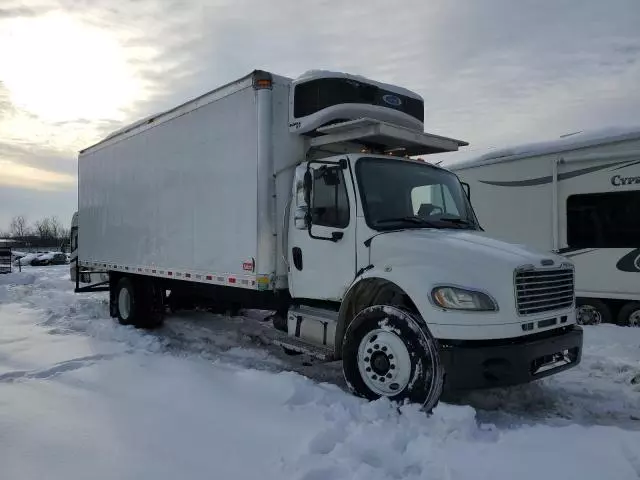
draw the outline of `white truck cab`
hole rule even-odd
[[[272,342],[327,360],[342,360],[345,378],[352,392],[372,400],[381,396],[420,403],[431,410],[444,388],[461,389],[511,385],[531,381],[576,366],[581,359],[582,331],[575,323],[573,266],[566,258],[489,238],[479,224],[470,202],[468,189],[453,172],[414,157],[456,150],[467,142],[423,132],[424,102],[420,96],[406,89],[339,72],[311,71],[294,80],[259,71],[185,104],[124,129],[80,153],[79,253],[75,278],[82,272],[106,273],[112,314],[124,323],[145,327],[160,325],[164,303],[186,298],[191,306],[203,301],[273,310]]]

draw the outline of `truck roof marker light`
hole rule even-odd
[[[210,281],[213,280],[213,276],[211,275],[206,275],[205,279]]]
[[[169,271],[167,272],[168,276],[172,276],[173,275],[171,271]]]
[[[229,277],[228,280],[229,283],[235,284],[236,282],[236,278],[232,277]]]
[[[268,72],[260,70],[253,71],[253,88],[257,90],[258,89],[272,89],[272,75]]]

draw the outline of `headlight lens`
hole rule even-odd
[[[438,306],[447,309],[463,310],[486,311],[495,311],[499,308],[496,303],[491,297],[484,293],[450,286],[441,286],[432,290],[431,294],[433,302]]]

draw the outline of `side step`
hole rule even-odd
[[[283,332],[274,329],[269,335],[271,342],[274,344],[293,351],[309,355],[320,360],[329,362],[335,360],[335,357],[333,349],[325,346],[312,345],[289,335]]]

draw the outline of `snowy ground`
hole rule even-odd
[[[313,480],[338,479],[530,479],[563,478],[627,480],[640,478],[640,330],[606,325],[586,329],[586,346],[582,366],[531,385],[448,397],[429,418],[410,406],[399,412],[385,401],[368,403],[344,392],[339,365],[321,366],[302,356],[289,357],[277,349],[260,344],[260,322],[247,317],[233,319],[205,314],[187,314],[170,319],[159,332],[145,333],[121,326],[109,318],[104,294],[73,294],[66,266],[23,269],[23,273],[0,276],[0,479],[7,480],[44,478],[65,480],[86,479],[290,479]],[[240,324],[240,333],[230,333],[225,327],[232,321]]]

